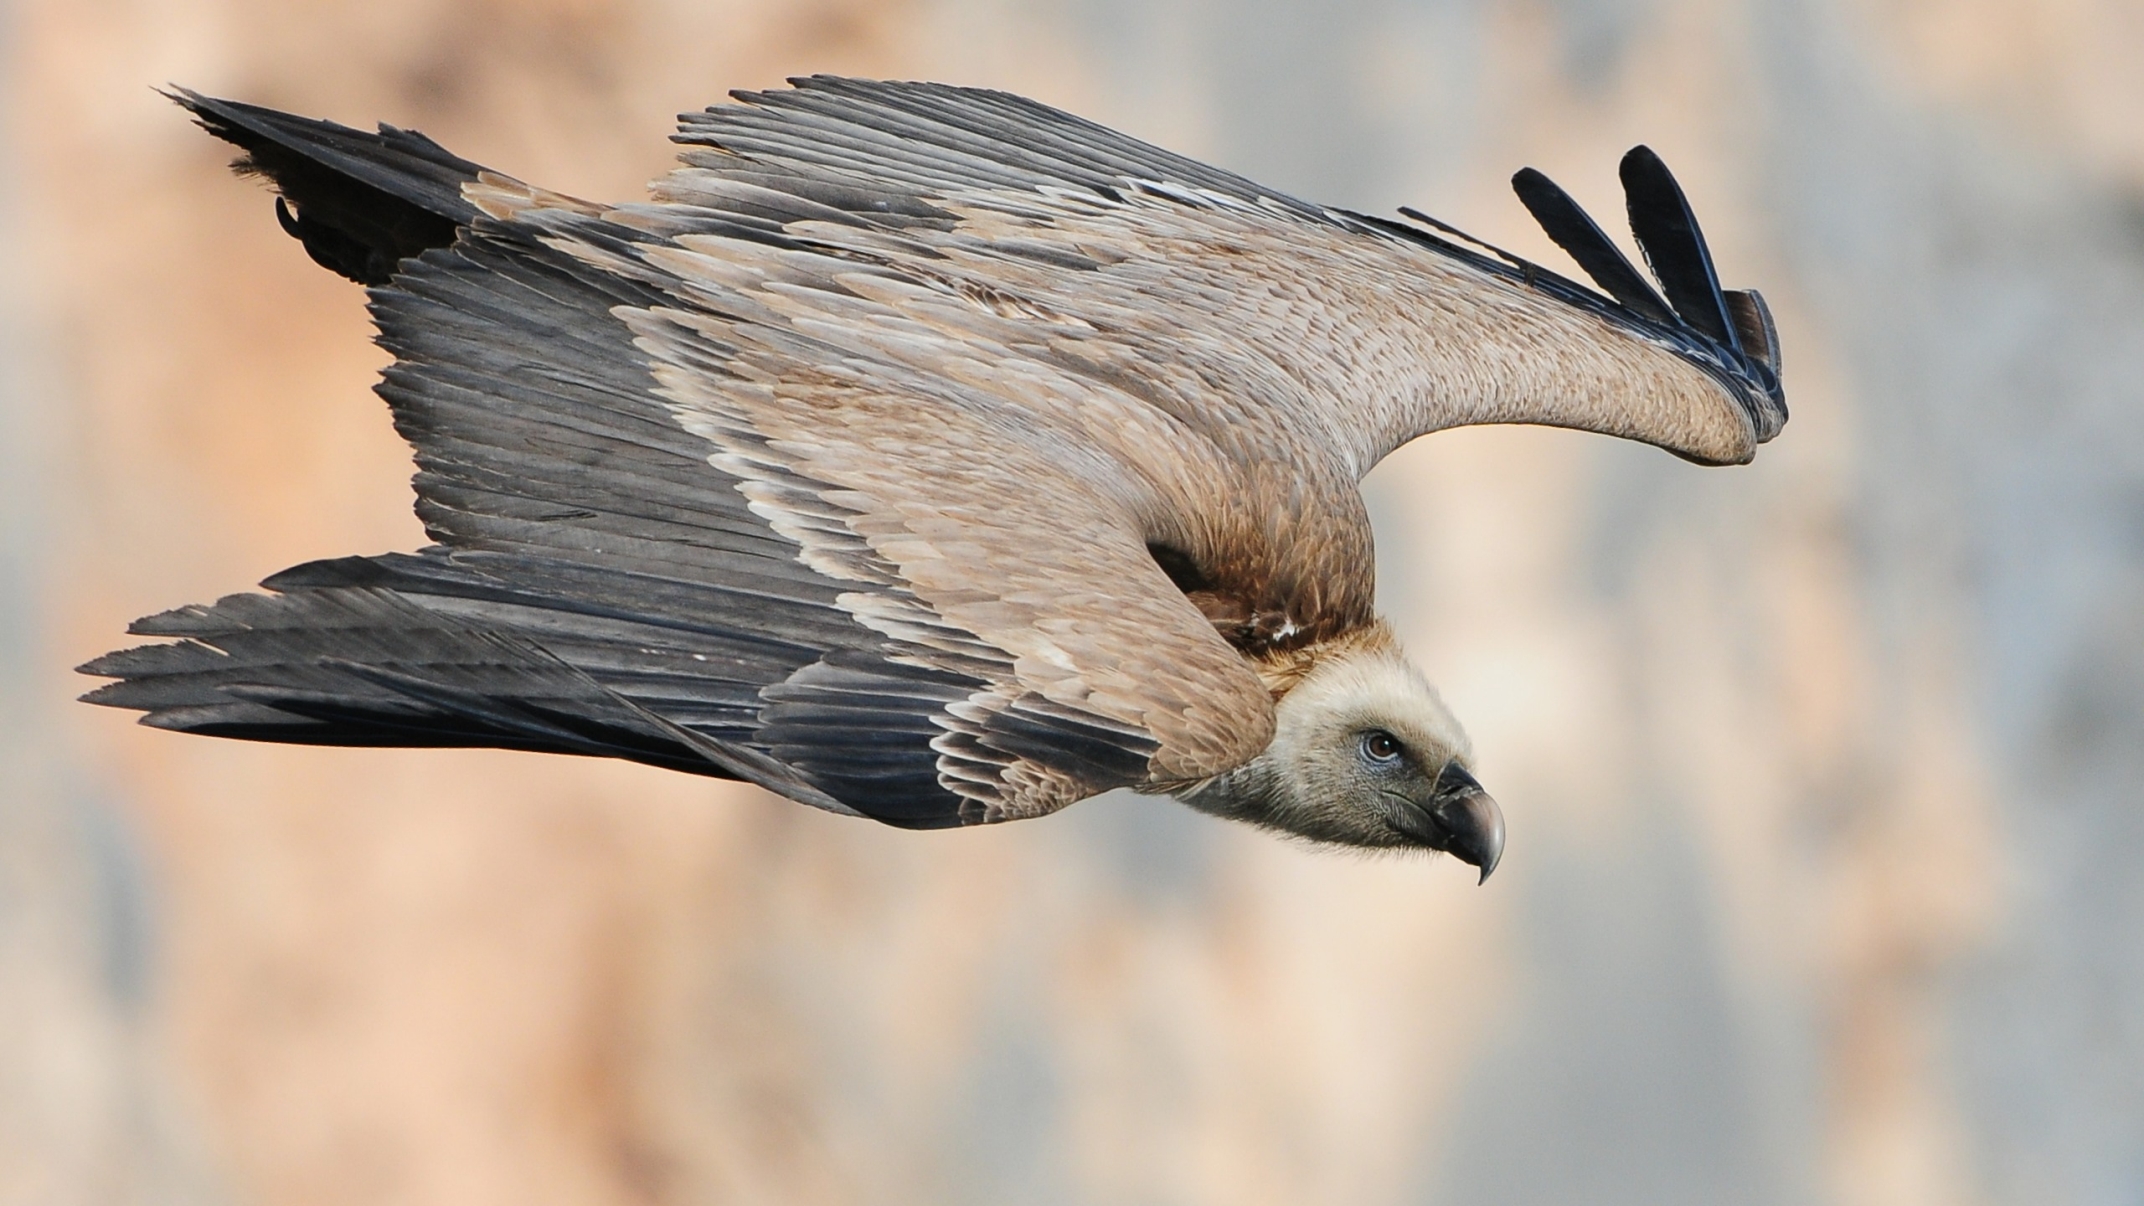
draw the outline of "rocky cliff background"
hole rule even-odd
[[[0,0],[0,1195],[6,1203],[1843,1203],[2133,1203],[2144,1192],[2144,8],[2130,0],[888,0]],[[131,617],[228,592],[311,557],[416,547],[405,454],[368,387],[379,366],[358,289],[310,265],[217,144],[149,90],[168,82],[351,122],[415,125],[465,155],[572,194],[627,199],[667,163],[670,114],[806,71],[947,79],[1022,91],[1311,198],[1381,212],[1406,203],[1555,264],[1503,182],[1531,163],[1613,216],[1615,157],[1645,140],[1683,176],[1730,284],[1763,288],[1782,327],[1794,422],[1750,469],[1701,472],[1652,450],[1546,430],[1466,430],[1419,442],[1372,475],[1385,605],[1473,734],[1512,829],[1505,868],[1481,890],[1455,865],[1318,853],[1131,796],[989,831],[913,835],[819,814],[744,789],[631,767],[497,753],[305,751],[171,736],[68,702]]]

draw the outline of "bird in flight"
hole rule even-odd
[[[415,454],[416,509],[433,544],[418,552],[319,560],[278,573],[251,592],[140,619],[130,632],[169,640],[106,655],[82,669],[113,680],[84,697],[165,729],[255,740],[354,746],[477,746],[607,756],[753,783],[812,806],[918,829],[1034,817],[1121,786],[1325,844],[1446,851],[1489,874],[1503,851],[1502,813],[1474,776],[1465,733],[1374,610],[1371,532],[1357,483],[1383,456],[1420,435],[1470,423],[1539,423],[1646,441],[1699,464],[1745,463],[1786,421],[1774,327],[1757,293],[1723,290],[1683,193],[1658,157],[1639,146],[1620,165],[1632,230],[1657,289],[1564,191],[1530,168],[1513,179],[1520,199],[1599,291],[1407,210],[1392,220],[1306,203],[1023,98],[945,85],[812,77],[681,117],[681,162],[640,203],[596,204],[520,182],[391,125],[372,133],[180,90],[170,95],[275,188],[277,219],[319,264],[366,286],[388,366],[377,388]]]

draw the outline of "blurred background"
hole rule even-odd
[[[2135,1204],[2144,1194],[2144,6],[2129,0],[1129,0],[0,0],[0,1187],[4,1203],[1548,1203]],[[417,547],[405,452],[368,387],[380,365],[357,288],[318,269],[276,227],[267,194],[150,88],[168,82],[349,122],[415,125],[464,155],[571,194],[627,200],[666,165],[671,114],[809,71],[943,79],[1022,91],[1309,198],[1382,213],[1406,203],[1559,266],[1504,184],[1519,165],[1544,168],[1618,229],[1617,155],[1644,140],[1682,175],[1730,285],[1762,288],[1782,328],[1794,422],[1751,468],[1701,472],[1650,449],[1544,430],[1466,430],[1418,442],[1371,476],[1385,606],[1472,733],[1512,833],[1503,870],[1481,890],[1459,865],[1320,853],[1131,796],[995,830],[916,835],[816,813],[746,789],[628,766],[500,753],[300,750],[172,736],[74,703],[72,665],[121,644],[130,618],[232,591],[308,558]]]

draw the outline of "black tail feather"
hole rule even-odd
[[[1683,193],[1661,158],[1642,144],[1628,151],[1620,166],[1633,233],[1674,309],[1684,322],[1715,341],[1738,351],[1743,349],[1736,325],[1731,319],[1705,240]]]
[[[1544,174],[1530,167],[1517,172],[1510,183],[1522,202],[1544,230],[1603,290],[1627,308],[1657,322],[1674,322],[1674,314],[1662,298],[1578,203]]]
[[[457,228],[471,222],[477,211],[462,197],[461,188],[484,169],[417,133],[382,124],[376,134],[177,89],[165,95],[191,112],[206,130],[246,152],[234,165],[239,172],[264,176],[278,188],[278,220],[322,266],[365,285],[386,284],[402,260],[453,242]]]

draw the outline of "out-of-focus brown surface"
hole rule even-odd
[[[285,5],[261,0],[11,0],[0,211],[6,219],[0,574],[8,801],[0,816],[0,1201],[255,1203],[1837,1201],[1857,1204],[2130,1200],[2144,1190],[2144,900],[2137,630],[2144,252],[2135,221],[2144,176],[2144,15],[2115,1],[1703,0],[1291,4],[582,0]],[[1502,181],[1533,163],[1612,216],[1614,156],[1637,140],[1662,149],[1693,195],[1729,284],[1764,288],[1783,329],[1793,422],[1750,470],[1711,472],[1567,432],[1461,431],[1422,442],[1372,476],[1386,605],[1471,732],[1513,829],[1506,866],[1479,891],[1458,866],[1318,853],[1132,797],[1000,829],[917,835],[818,814],[745,789],[621,765],[507,754],[287,749],[169,736],[75,704],[69,666],[115,646],[133,616],[230,592],[304,559],[416,546],[405,452],[368,387],[379,366],[358,289],[312,266],[217,144],[149,90],[167,81],[309,114],[418,127],[464,155],[572,194],[627,199],[666,164],[671,113],[819,70],[991,84],[1031,94],[1319,199],[1380,211],[1408,202],[1552,263]]]

